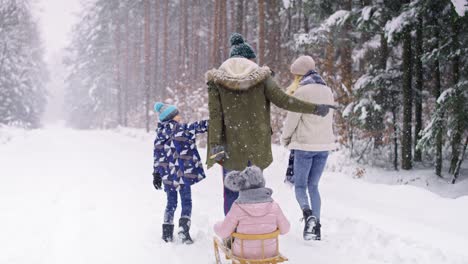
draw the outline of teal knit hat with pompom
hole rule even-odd
[[[165,104],[161,102],[157,102],[154,106],[154,110],[159,114],[159,120],[163,122],[166,121],[168,121],[172,119],[179,114],[179,112],[176,106],[172,105]]]
[[[252,59],[256,58],[256,55],[252,48],[249,44],[245,42],[242,35],[238,33],[234,33],[231,35],[230,42],[231,46],[230,51],[230,57],[242,57],[248,59]]]

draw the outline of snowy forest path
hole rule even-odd
[[[212,225],[223,218],[221,176],[219,166],[209,170],[207,179],[193,187],[193,202],[192,233],[195,245],[166,244],[160,239],[162,217],[166,199],[164,192],[154,190],[151,184],[152,134],[144,134],[109,131],[79,131],[57,127],[25,133],[0,146],[0,208],[1,212],[0,225],[0,263],[86,264],[91,263],[215,263],[212,248]],[[303,242],[301,234],[300,214],[292,191],[282,183],[288,153],[274,146],[275,161],[265,172],[268,186],[274,189],[274,198],[282,207],[292,226],[291,233],[281,238],[281,251],[294,263],[425,263],[468,264],[468,253],[463,248],[468,242],[467,213],[468,198],[446,199],[415,187],[378,185],[352,179],[338,172],[326,171],[321,182],[324,240],[320,242]]]

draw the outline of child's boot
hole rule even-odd
[[[172,224],[164,224],[162,225],[163,231],[162,239],[166,242],[171,242],[173,241],[173,237],[174,225]]]
[[[303,209],[303,219],[305,223],[304,227],[303,236],[304,240],[311,240],[315,238],[314,229],[316,225],[317,224],[316,219],[312,214],[312,210],[307,208],[305,209]]]
[[[180,218],[179,221],[179,230],[178,235],[180,240],[185,244],[192,244],[193,242],[189,232],[190,228],[190,219],[188,218]]]

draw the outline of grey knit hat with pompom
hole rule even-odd
[[[230,42],[231,46],[230,51],[230,57],[242,57],[248,59],[255,59],[256,55],[252,48],[249,44],[245,42],[242,35],[238,33],[234,33],[231,35]]]
[[[265,180],[262,171],[259,167],[255,166],[251,166],[242,171],[233,171],[227,174],[226,179],[225,177],[224,185],[229,189],[236,192],[252,189],[262,188],[265,187]]]

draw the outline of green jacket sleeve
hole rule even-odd
[[[311,114],[315,114],[316,108],[316,104],[309,103],[288,95],[284,92],[282,90],[271,77],[270,77],[265,80],[265,92],[267,99],[277,106],[283,109],[294,112],[306,113]]]
[[[208,83],[208,96],[209,118],[208,139],[210,146],[218,145],[222,145],[223,139],[222,141],[223,130],[222,106],[221,104],[219,92],[217,88],[214,83]]]

